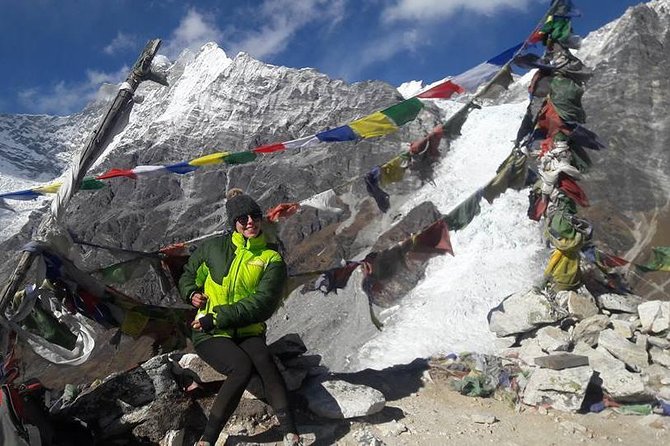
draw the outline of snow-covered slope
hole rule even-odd
[[[481,214],[465,229],[450,234],[455,256],[440,256],[432,259],[426,272],[426,278],[397,306],[382,314],[386,317],[384,329],[364,346],[352,362],[352,368],[378,368],[407,363],[419,357],[428,357],[434,354],[465,351],[490,352],[493,348],[494,335],[489,332],[485,315],[507,295],[528,287],[541,278],[543,263],[549,253],[542,242],[538,224],[526,218],[527,192],[508,191],[491,205],[483,201]],[[473,112],[463,128],[463,135],[452,146],[436,173],[435,185],[427,185],[415,193],[402,209],[407,212],[424,200],[432,201],[445,214],[491,179],[499,165],[509,154],[518,123],[525,112],[526,103],[484,107]]]

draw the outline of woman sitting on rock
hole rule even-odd
[[[261,229],[262,213],[258,203],[238,189],[233,189],[227,194],[226,209],[228,221],[234,231],[206,241],[191,255],[179,282],[180,293],[199,311],[193,324],[192,340],[197,354],[217,371],[227,376],[213,404],[205,429],[197,446],[209,446],[215,443],[221,431],[237,406],[254,371],[259,374],[264,386],[265,394],[277,417],[284,435],[284,444],[288,446],[301,444],[288,402],[285,383],[273,360],[265,342],[266,321],[278,307],[286,277],[286,266],[280,254],[267,243]]]

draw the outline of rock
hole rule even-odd
[[[488,315],[489,327],[491,331],[502,337],[530,331],[536,327],[556,322],[567,316],[567,312],[563,310],[542,294],[534,290],[513,294],[504,299],[497,307],[492,309]]]
[[[378,438],[371,432],[366,428],[365,429],[359,430],[353,433],[353,436],[356,441],[358,446],[383,446],[386,444]]]
[[[610,320],[607,316],[601,315],[594,315],[581,321],[576,325],[572,335],[573,342],[577,342],[581,341],[591,346],[596,346],[600,332],[606,328],[609,324]]]
[[[624,363],[613,356],[606,350],[601,347],[594,349],[584,343],[578,343],[574,349],[574,353],[587,356],[589,359],[589,366],[599,374],[599,377],[602,382],[601,386],[615,401],[624,402],[632,402],[647,401],[652,398],[652,394],[647,390],[642,375],[629,372],[626,368]]]
[[[384,407],[386,402],[383,394],[377,390],[367,386],[351,384],[341,380],[332,380],[330,381],[314,381],[301,389],[301,394],[306,398],[308,408],[314,413],[325,418],[336,419],[345,419],[370,415],[381,411]]]
[[[646,332],[655,333],[659,333],[670,329],[670,302],[655,301],[643,302],[638,307],[638,312],[642,325],[642,329]]]
[[[649,336],[648,341],[651,346],[654,346],[664,350],[670,349],[670,341],[661,337]]]
[[[62,409],[63,415],[75,417],[85,422],[93,429],[102,433],[102,438],[124,435],[132,435],[136,438],[145,438],[155,443],[160,442],[168,431],[181,429],[193,414],[191,410],[193,403],[185,397],[179,388],[172,373],[172,364],[167,355],[160,355],[149,360],[140,366],[123,373],[113,374],[103,380],[98,386],[85,391],[69,406]],[[191,423],[197,425],[198,421],[197,416]]]
[[[670,369],[670,352],[664,350],[657,347],[651,347],[649,351],[650,356],[653,363],[658,364]]]
[[[535,364],[543,368],[547,368],[555,370],[562,370],[568,368],[587,366],[589,365],[589,358],[586,356],[569,353],[562,353],[535,358]]]
[[[510,348],[515,344],[517,340],[517,336],[508,336],[506,337],[496,337],[494,340],[494,345],[497,352]]]
[[[637,314],[637,307],[642,303],[642,299],[640,297],[630,294],[626,295],[612,294],[603,294],[596,297],[596,299],[599,307],[602,308],[619,312]]]
[[[542,350],[543,350],[549,353],[557,351],[567,351],[570,345],[569,335],[564,331],[559,328],[551,326],[547,326],[538,330],[536,334],[536,338]]]
[[[543,404],[548,404],[552,407],[558,410],[573,412],[578,411],[581,407],[586,393],[586,389],[594,374],[593,368],[586,366],[557,371],[543,368],[534,370],[523,393],[523,403],[535,406]]]
[[[489,424],[487,425],[493,424],[498,421],[499,421],[493,414],[487,413],[475,413],[470,416],[471,420],[475,423],[482,424]]]
[[[276,340],[268,346],[268,348],[272,354],[283,360],[296,357],[301,355],[307,351],[307,349],[299,334],[293,333],[289,333]]]
[[[584,294],[573,291],[561,291],[557,293],[557,300],[563,308],[567,308],[569,314],[576,317],[577,319],[582,320],[592,316],[597,315],[599,311],[594,298],[590,294]]]
[[[542,349],[537,339],[531,338],[522,340],[520,347],[515,347],[503,350],[500,356],[507,358],[516,358],[528,365],[534,365],[536,357],[540,357],[548,355]]]
[[[226,380],[226,376],[216,371],[196,354],[191,353],[189,354],[185,354],[179,359],[178,364],[181,368],[193,374],[194,379],[200,383],[206,383]]]
[[[648,358],[648,354],[645,348],[639,345],[631,343],[625,338],[611,329],[607,329],[600,333],[598,345],[607,350],[613,355],[624,362],[630,367],[636,370],[640,370],[649,364]]]
[[[377,427],[383,436],[391,436],[396,437],[408,430],[404,424],[394,420],[390,422],[377,425]]]
[[[630,340],[633,336],[633,330],[631,326],[630,322],[624,321],[625,320],[612,319],[611,322],[614,331],[623,337]]]
[[[644,349],[647,350],[648,346],[648,336],[640,333],[636,333],[635,340],[635,344],[639,347]]]
[[[303,294],[299,291],[293,292],[268,322],[268,343],[275,337],[280,337],[287,333],[298,333],[305,344],[309,346],[309,353],[321,355],[321,365],[328,367],[332,371],[349,371],[353,357],[360,347],[379,333],[371,318],[369,299],[362,287],[364,276],[359,267],[353,273],[344,289],[338,291],[337,295],[331,294],[325,295],[320,291],[310,291]],[[310,369],[310,374],[321,372]],[[290,315],[288,319],[283,316]]]
[[[661,365],[657,364],[652,364],[644,369],[642,374],[646,384],[652,389],[657,390],[666,385],[670,385],[670,369]]]

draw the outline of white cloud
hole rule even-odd
[[[364,59],[368,64],[388,60],[398,53],[407,51],[412,52],[416,51],[421,45],[426,43],[420,37],[419,31],[413,29],[407,29],[401,33],[397,33],[393,35],[387,36],[380,40],[369,44],[363,49],[360,57]]]
[[[119,31],[116,36],[108,45],[103,48],[103,52],[107,54],[111,55],[124,50],[129,49],[138,49],[138,39],[136,36],[124,33]]]
[[[185,49],[197,50],[204,44],[210,42],[220,42],[223,35],[214,20],[213,16],[201,13],[191,7],[182,19],[177,27],[172,33],[166,44],[162,49],[161,53],[166,54],[169,58],[174,59],[179,53]]]
[[[109,73],[93,70],[87,70],[85,81],[68,83],[64,81],[60,81],[48,88],[30,88],[18,92],[18,103],[35,113],[41,113],[61,115],[66,115],[79,111],[89,102],[97,98],[101,84],[107,83],[116,84],[124,80],[130,68],[125,66],[115,72]]]
[[[343,19],[345,7],[345,0],[302,0],[298,2],[291,0],[266,0],[257,10],[256,19],[267,24],[257,31],[248,32],[240,39],[229,43],[234,51],[244,51],[259,59],[280,53],[285,49],[294,35],[304,26],[317,22],[326,22],[331,26]]]
[[[362,42],[359,48],[357,48],[356,56],[338,61],[337,65],[331,69],[340,77],[347,79],[358,78],[363,71],[372,65],[392,59],[397,53],[412,53],[418,51],[422,46],[430,44],[430,40],[418,29],[408,28],[403,30],[398,29],[392,34],[387,35],[377,40]]]
[[[382,16],[385,21],[390,22],[401,20],[441,20],[452,16],[460,10],[464,9],[487,15],[491,15],[501,8],[512,8],[521,9],[533,2],[538,2],[543,0],[394,0],[394,2],[383,10]]]

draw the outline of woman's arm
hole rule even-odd
[[[250,324],[263,322],[270,318],[278,306],[281,300],[284,284],[287,278],[286,265],[278,254],[268,264],[256,289],[255,293],[233,304],[214,307],[214,324],[220,328],[239,328]]]

